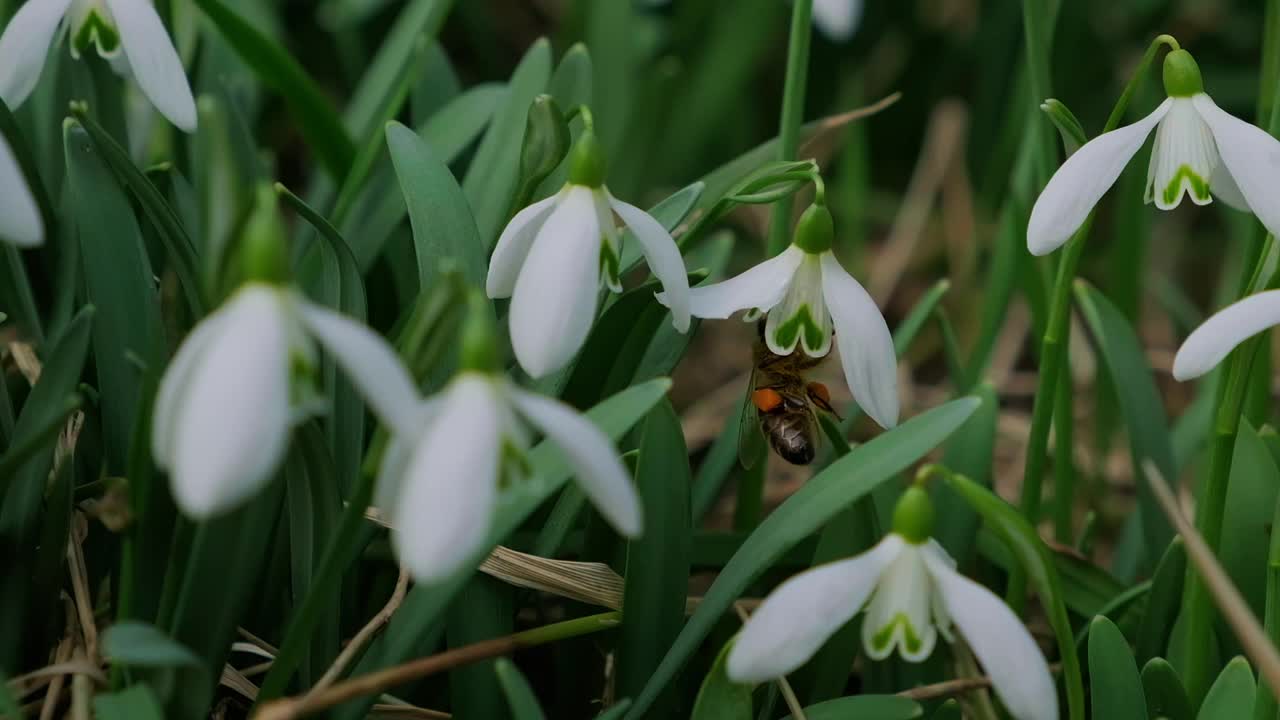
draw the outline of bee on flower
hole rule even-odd
[[[180,58],[151,0],[28,0],[18,10],[0,36],[0,96],[9,107],[16,108],[28,98],[39,80],[50,48],[60,33],[65,33],[72,57],[77,58],[93,49],[121,75],[133,77],[156,109],[178,128],[189,133],[195,131],[197,123],[196,107]]]

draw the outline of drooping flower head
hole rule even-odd
[[[0,239],[21,247],[31,247],[43,244],[45,229],[36,201],[12,149],[5,138],[0,134]]]
[[[503,230],[491,258],[486,287],[489,298],[512,298],[509,318],[511,340],[517,361],[531,377],[539,378],[566,366],[580,350],[595,318],[602,283],[614,292],[621,292],[621,240],[613,219],[615,212],[633,233],[651,269],[669,297],[673,324],[679,332],[687,332],[690,322],[687,275],[679,249],[666,229],[645,211],[615,198],[604,184],[604,157],[594,132],[588,124],[571,150],[569,182],[556,194],[519,211]]]
[[[71,54],[76,58],[92,49],[109,61],[118,73],[135,78],[140,88],[160,113],[181,130],[194,133],[197,122],[195,103],[180,59],[151,0],[26,0],[0,36],[0,96],[12,109],[21,105],[33,91],[38,81],[51,45],[60,31],[67,33]]]
[[[903,495],[894,513],[894,531],[868,552],[856,557],[816,567],[783,582],[755,611],[736,640],[728,658],[728,674],[734,681],[755,683],[784,676],[802,666],[837,631],[865,607],[861,641],[868,656],[881,661],[896,652],[906,661],[923,662],[933,652],[939,636],[953,643],[953,627],[959,631],[991,679],[994,690],[1016,720],[1058,720],[1057,694],[1045,659],[1025,626],[999,597],[955,571],[955,563],[937,541],[931,540],[932,508],[926,491],[914,486]]]
[[[165,370],[156,396],[151,447],[157,466],[167,471],[177,506],[189,517],[204,519],[219,515],[250,499],[266,485],[284,457],[293,426],[310,415],[315,408],[318,345],[328,350],[383,423],[391,427],[409,425],[409,419],[399,415],[405,398],[416,394],[415,386],[388,343],[364,325],[306,299],[286,281],[283,229],[275,233],[260,226],[241,243],[248,281],[188,334]],[[257,212],[267,211],[261,202]],[[275,212],[273,197],[269,211]]]
[[[825,357],[831,349],[833,334],[839,350],[845,376],[856,401],[870,417],[884,428],[896,426],[899,413],[895,351],[887,324],[871,296],[842,266],[831,250],[834,233],[832,218],[824,203],[815,202],[798,221],[791,245],[780,254],[736,276],[719,283],[691,289],[689,306],[694,317],[724,319],[739,311],[747,311],[744,320],[751,322],[766,314],[765,341],[775,355],[788,355],[799,349],[813,358]],[[667,295],[659,294],[659,300],[667,303]]]
[[[641,509],[638,496],[611,440],[596,426],[564,403],[521,389],[497,372],[490,306],[476,298],[464,333],[462,371],[437,395],[400,412],[410,420],[397,430],[384,458],[378,480],[375,503],[388,518],[392,529],[392,543],[400,562],[419,583],[444,580],[473,559],[488,537],[501,490],[518,482],[529,473],[525,455],[530,443],[530,427],[543,435],[564,453],[581,488],[601,513],[623,536],[634,537],[641,532]]]
[[[1264,131],[1221,110],[1204,90],[1199,67],[1189,52],[1179,49],[1165,55],[1163,76],[1167,97],[1151,114],[1135,123],[1098,136],[1070,156],[1052,177],[1033,208],[1027,232],[1028,249],[1035,255],[1044,255],[1058,248],[1076,232],[1099,199],[1114,182],[1154,128],[1156,136],[1148,169],[1146,199],[1165,211],[1178,206],[1186,195],[1197,205],[1205,205],[1217,198],[1238,209],[1253,212],[1272,234],[1280,231],[1280,203],[1274,202],[1275,187],[1280,187],[1280,142]]]

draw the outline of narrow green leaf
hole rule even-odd
[[[164,716],[161,706],[151,689],[145,685],[133,685],[119,692],[107,694],[98,694],[93,697],[93,707],[96,717],[100,720],[163,720]]]
[[[552,61],[550,43],[542,38],[532,45],[512,74],[505,99],[476,153],[463,183],[463,190],[474,212],[475,221],[485,251],[492,247],[509,216],[518,174],[518,162],[528,109],[536,96],[545,91],[550,78]]]
[[[629,696],[639,693],[683,625],[690,569],[689,493],[691,478],[687,451],[679,418],[670,403],[664,400],[651,410],[642,430],[636,480],[641,499],[645,523],[643,536],[628,543],[623,602],[626,612],[619,632],[616,684],[618,694]],[[655,703],[654,715],[665,716],[672,714],[675,697]]]
[[[958,701],[953,698],[943,703],[933,714],[929,716],[931,720],[963,720],[962,709]]]
[[[482,243],[468,201],[447,166],[417,134],[401,124],[393,122],[386,127],[386,139],[410,216],[418,262],[419,280],[422,287],[429,287],[444,263],[456,264],[470,286],[483,288],[486,263],[486,248]]]
[[[474,572],[448,610],[446,620],[446,638],[448,647],[453,649],[511,634],[515,629],[514,589],[499,580]],[[459,717],[491,718],[495,720],[506,720],[509,716],[507,702],[495,671],[494,660],[484,660],[454,668],[449,674],[449,694],[452,713]]]
[[[154,276],[132,208],[86,131],[79,123],[68,119],[64,127],[68,176],[73,197],[82,258],[87,299],[99,309],[93,328],[93,346],[101,401],[108,470],[123,471],[141,387],[140,368],[156,366],[161,355],[163,336]]]
[[[943,465],[986,487],[991,487],[994,449],[999,411],[999,401],[994,387],[989,383],[981,383],[973,392],[983,402],[976,413],[948,440],[943,457]],[[980,517],[966,504],[960,501],[951,487],[944,483],[936,483],[931,489],[936,507],[948,509],[937,516],[933,537],[960,563],[964,564],[971,554],[981,522]]]
[[[1079,660],[1058,574],[1048,550],[1034,528],[1026,520],[1018,510],[982,486],[962,476],[952,475],[946,479],[970,505],[981,514],[985,522],[1004,542],[1036,589],[1044,606],[1057,640],[1067,692],[1068,707],[1072,718],[1078,720],[1084,717],[1084,693]]]
[[[1280,486],[1280,472],[1269,450],[1247,419],[1242,418],[1237,435],[1226,498],[1219,556],[1224,568],[1257,617],[1264,616],[1266,584],[1266,564],[1262,559],[1272,530],[1271,524]],[[1223,633],[1225,655],[1240,652],[1233,633]]]
[[[313,585],[321,554],[328,540],[334,535],[342,509],[342,499],[334,469],[334,461],[324,434],[315,423],[308,423],[297,430],[295,441],[283,471],[285,482],[285,506],[288,522],[289,541],[288,550],[291,598],[294,606],[301,605],[307,592]],[[326,616],[312,632],[310,658],[304,658],[299,670],[302,684],[309,687],[318,674],[339,650],[339,605],[335,598],[326,609]]]
[[[1130,442],[1132,462],[1136,478],[1142,476],[1141,463],[1149,457],[1167,478],[1177,478],[1167,419],[1160,394],[1140,342],[1127,320],[1104,295],[1082,281],[1077,281],[1075,288],[1076,300],[1086,321],[1113,380]],[[1173,531],[1146,483],[1138,483],[1140,513],[1143,529],[1146,563],[1154,562],[1156,554],[1172,540]]]
[[[1155,570],[1148,600],[1139,629],[1135,646],[1135,656],[1139,662],[1165,656],[1169,642],[1170,630],[1174,625],[1181,607],[1184,581],[1186,574],[1186,555],[1181,538],[1176,538],[1166,550]]]
[[[115,624],[107,629],[102,638],[104,654],[111,663],[149,667],[168,667],[199,664],[200,660],[191,650],[176,641],[159,629],[148,623],[126,620]]]
[[[628,717],[642,718],[665,687],[680,670],[734,601],[776,560],[874,488],[916,462],[970,417],[980,403],[977,399],[967,398],[948,403],[910,420],[854,450],[814,477],[764,520],[728,562],[638,697]]]
[[[1235,657],[1228,663],[1211,687],[1197,715],[1197,720],[1240,720],[1250,716],[1255,701],[1256,687],[1252,669],[1244,657]]]
[[[497,676],[510,708],[513,720],[544,720],[545,716],[531,687],[525,677],[511,661],[505,658],[501,658],[496,662],[495,669]]]
[[[220,0],[194,0],[263,84],[277,92],[283,97],[299,129],[330,174],[337,179],[343,178],[350,169],[355,153],[354,145],[332,105],[311,77],[290,54]]]
[[[1153,720],[1192,720],[1194,715],[1188,698],[1176,671],[1168,661],[1158,657],[1150,659],[1143,668],[1141,675],[1149,718]]]
[[[749,720],[753,719],[752,690],[751,685],[735,683],[727,675],[727,659],[733,646],[732,640],[721,649],[703,682],[698,692],[690,720]]]
[[[1147,713],[1142,682],[1127,641],[1113,622],[1105,617],[1097,616],[1090,624],[1088,635],[1088,654],[1092,718],[1131,718],[1135,720],[1145,720]]]
[[[858,695],[831,700],[804,708],[804,712],[807,720],[847,720],[851,718],[862,720],[911,720],[924,717],[923,708],[913,700],[892,695]],[[788,715],[782,720],[794,720],[794,716]]]
[[[2,670],[0,670],[0,717],[17,719],[23,717],[19,706],[8,686],[9,676]]]

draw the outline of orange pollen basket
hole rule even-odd
[[[759,411],[764,412],[771,412],[782,404],[783,400],[781,396],[776,390],[770,389],[759,389],[752,392],[752,402]]]
[[[827,387],[821,383],[814,382],[809,384],[809,392],[821,400],[825,403],[830,404],[830,393]]]

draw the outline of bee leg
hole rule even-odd
[[[812,382],[807,387],[807,392],[810,399],[818,408],[832,414],[839,420],[843,420],[843,417],[835,410],[830,401],[830,395],[829,391],[823,383]]]

